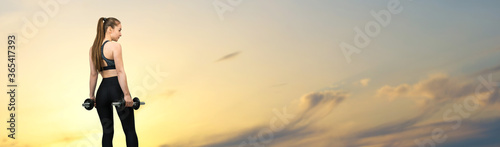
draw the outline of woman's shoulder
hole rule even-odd
[[[107,47],[108,47],[115,51],[121,51],[121,44],[117,42],[111,41],[109,43],[108,41]]]

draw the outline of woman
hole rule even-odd
[[[138,146],[138,139],[135,131],[134,116],[133,107],[132,109],[133,102],[131,98],[127,84],[127,81],[122,58],[122,52],[121,45],[116,42],[121,36],[121,24],[119,20],[113,17],[105,18],[101,17],[98,22],[97,29],[97,34],[93,44],[90,50],[90,67],[91,71],[90,76],[90,98],[94,101],[101,123],[103,129],[102,146],[105,147],[112,147],[113,131],[113,112],[111,103],[124,98],[126,105],[126,109],[122,111],[117,111],[121,121],[124,132],[126,136],[126,143],[128,147],[134,147]],[[95,97],[94,98],[94,93],[98,76],[99,72],[103,78]]]

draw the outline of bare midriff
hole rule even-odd
[[[117,72],[116,69],[107,69],[109,70],[104,70],[99,73],[101,74],[102,78],[105,78],[117,76]],[[107,66],[107,63],[104,62],[104,65]]]

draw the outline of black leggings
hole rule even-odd
[[[112,147],[112,141],[114,132],[113,117],[113,107],[111,103],[123,98],[124,95],[119,84],[117,76],[113,77],[103,78],[96,95],[96,107],[100,120],[103,129],[102,146],[105,147]],[[126,109],[122,111],[117,112],[121,121],[122,127],[126,136],[126,141],[127,147],[138,147],[138,140],[135,129],[134,118],[134,112],[132,107],[126,107]]]

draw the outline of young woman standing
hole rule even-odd
[[[113,17],[105,18],[101,17],[98,21],[97,30],[97,34],[89,53],[90,69],[90,98],[95,101],[95,106],[97,110],[103,130],[102,145],[104,147],[112,147],[112,141],[114,132],[113,125],[113,112],[111,103],[124,98],[127,108],[122,111],[117,111],[121,121],[124,132],[126,136],[126,143],[128,147],[138,147],[138,140],[135,129],[134,116],[134,112],[132,107],[133,103],[129,91],[127,84],[127,80],[122,59],[122,50],[121,45],[117,42],[121,35],[122,26],[119,20]],[[103,78],[95,97],[94,93],[96,86],[97,79],[99,72]]]

